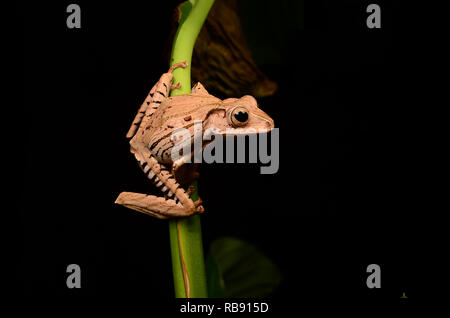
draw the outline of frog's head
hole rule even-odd
[[[206,129],[213,128],[220,131],[221,134],[249,134],[248,129],[251,129],[257,132],[261,131],[268,132],[274,128],[274,123],[273,119],[258,107],[257,102],[254,97],[247,95],[240,98],[231,98],[223,100],[222,107],[214,109],[208,117],[206,123]]]

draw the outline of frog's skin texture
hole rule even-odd
[[[179,185],[189,181],[198,176],[193,165],[187,165],[185,156],[174,162],[171,157],[172,148],[178,141],[174,141],[171,137],[174,130],[184,128],[190,130],[192,143],[194,132],[194,121],[202,120],[202,131],[213,128],[222,135],[233,133],[233,129],[244,128],[262,129],[269,131],[274,128],[274,122],[268,115],[258,108],[256,100],[251,96],[247,95],[240,98],[232,98],[221,100],[209,94],[200,82],[193,86],[191,94],[169,97],[170,90],[180,88],[180,84],[172,85],[173,69],[187,66],[187,62],[181,62],[173,65],[167,73],[163,74],[158,82],[151,90],[138,112],[127,134],[131,145],[130,150],[134,155],[143,171],[154,184],[162,190],[164,197],[128,192],[123,192],[117,197],[116,202],[129,208],[162,219],[187,216],[205,212],[200,200],[194,202],[189,198],[191,190],[186,191]],[[202,146],[205,147],[208,141],[204,141]]]

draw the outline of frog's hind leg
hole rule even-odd
[[[143,125],[147,119],[152,116],[156,109],[157,109],[164,99],[168,97],[171,89],[179,88],[181,86],[177,84],[173,87],[172,82],[173,77],[172,72],[175,68],[180,67],[186,67],[188,62],[180,62],[182,63],[177,63],[170,67],[168,72],[163,74],[160,78],[158,82],[153,86],[146,98],[140,107],[126,136],[127,138],[131,138],[135,135],[138,130],[142,125],[140,124],[144,121]]]
[[[155,216],[157,213],[159,218],[165,218],[185,216],[205,212],[201,204],[201,199],[195,202],[189,197],[190,193],[184,190],[169,171],[160,165],[155,158],[151,156],[150,151],[145,148],[139,151],[135,149],[134,154],[142,169],[147,176],[169,199],[167,200],[161,197],[152,196],[127,192],[121,193],[115,202],[135,210]]]
[[[140,166],[149,179],[165,194],[171,199],[173,199],[178,202],[179,201],[182,205],[188,209],[194,208],[194,203],[186,192],[175,179],[173,175],[155,159],[147,148],[143,148],[133,152]]]

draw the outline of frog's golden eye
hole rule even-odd
[[[236,106],[230,110],[228,119],[233,126],[241,126],[245,125],[248,121],[249,117],[249,113],[247,109],[243,106]]]

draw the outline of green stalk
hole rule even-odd
[[[203,298],[207,297],[207,287],[203,251],[200,216],[198,214],[190,217],[179,219],[169,221],[170,242],[171,248],[172,265],[175,289],[175,296],[178,298]],[[181,83],[181,88],[172,91],[171,96],[187,94],[191,94],[191,61],[193,48],[198,35],[212,5],[215,0],[189,0],[179,6],[180,13],[179,25],[173,43],[170,65],[180,62],[187,61],[189,65],[185,68],[178,68],[173,71],[174,78],[173,83]],[[191,185],[196,189],[190,196],[195,202],[198,198],[197,184],[195,180]]]

